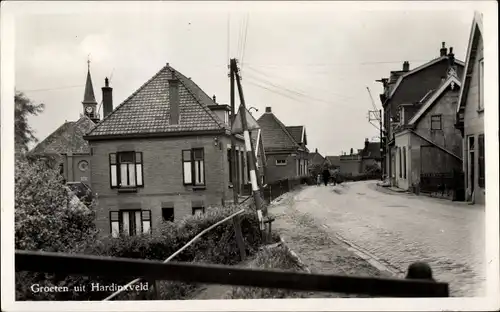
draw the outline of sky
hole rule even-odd
[[[130,3],[117,1],[110,5],[116,9],[103,9],[98,2],[85,3],[85,8],[55,12],[26,11],[15,20],[15,87],[37,103],[45,103],[46,109],[42,114],[28,120],[41,141],[66,121],[76,121],[83,111],[82,105],[88,58],[97,102],[101,102],[105,76],[110,78],[115,108],[167,63],[193,80],[210,96],[216,95],[218,103],[229,104],[229,82],[227,65],[229,58],[237,58],[241,67],[242,85],[247,106],[257,108],[259,112],[251,111],[258,118],[268,106],[286,126],[305,125],[310,150],[318,149],[323,155],[334,155],[363,148],[365,137],[372,141],[378,140],[379,130],[368,121],[368,110],[381,109],[379,97],[383,86],[374,80],[389,76],[390,70],[400,70],[404,61],[410,61],[410,69],[438,57],[442,42],[454,48],[456,58],[464,61],[473,14],[471,7],[450,6],[447,10],[383,9],[374,10],[344,9],[339,4],[324,2],[308,5],[297,3],[275,3],[272,9],[266,9],[266,3],[258,3],[251,6],[212,5],[205,3],[144,3],[139,10],[119,10]],[[373,105],[367,87],[372,92]]]

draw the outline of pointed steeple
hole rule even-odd
[[[85,88],[84,95],[83,104],[97,104],[97,102],[95,98],[93,86],[90,71],[90,60],[88,60],[88,70]]]

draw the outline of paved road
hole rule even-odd
[[[415,261],[425,261],[431,264],[436,279],[450,283],[451,296],[479,296],[484,294],[484,241],[484,207],[413,195],[396,193],[377,187],[374,181],[347,183],[340,186],[310,186],[299,192],[294,198],[293,204],[295,209],[311,217],[333,236],[337,234],[373,255],[380,261],[402,275],[410,264]]]

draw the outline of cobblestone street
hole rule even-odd
[[[296,218],[312,219],[316,226],[332,238],[348,241],[355,248],[364,252],[377,260],[396,275],[404,274],[409,264],[416,261],[426,261],[432,266],[435,279],[450,283],[450,296],[480,296],[484,294],[485,265],[484,256],[484,206],[475,206],[444,200],[402,193],[397,193],[378,187],[375,181],[347,183],[338,186],[309,186],[296,193],[288,200],[286,205],[278,205],[270,210],[272,213],[287,214]],[[311,252],[315,250],[313,241],[309,240]]]

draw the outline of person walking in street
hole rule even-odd
[[[322,177],[321,174],[317,174],[316,180],[317,184],[317,186],[320,186],[322,181]]]
[[[326,186],[327,186],[331,175],[329,170],[326,167],[323,171],[322,175],[323,177],[323,181],[325,185]]]

